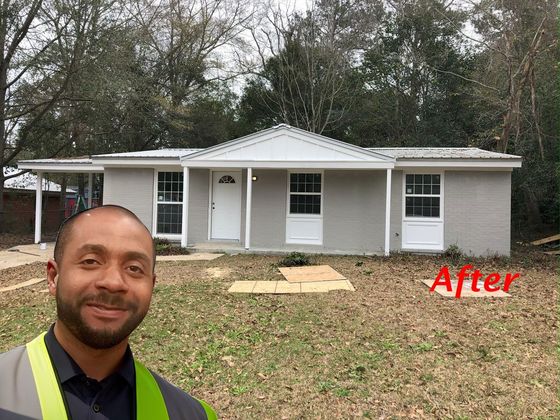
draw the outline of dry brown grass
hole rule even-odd
[[[555,259],[549,258],[534,260],[522,254],[512,259],[492,259],[469,261],[484,272],[521,272],[511,289],[512,298],[503,299],[452,299],[430,294],[420,279],[434,278],[443,264],[449,264],[455,273],[465,261],[448,261],[440,257],[398,256],[383,258],[318,256],[314,262],[330,265],[353,283],[357,292],[336,291],[325,294],[291,295],[231,295],[226,291],[234,280],[281,280],[274,264],[280,259],[272,256],[225,256],[213,261],[158,264],[159,277],[151,312],[132,338],[133,349],[138,357],[177,385],[212,404],[224,419],[367,418],[556,418],[558,395],[558,282]],[[54,318],[54,306],[47,294],[38,292],[44,285],[0,295],[0,352],[25,342],[47,327]],[[18,269],[22,279],[41,276],[41,266],[33,265]],[[10,281],[17,271],[0,270],[0,287]]]

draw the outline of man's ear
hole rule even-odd
[[[56,290],[59,276],[58,271],[58,265],[53,259],[49,259],[47,263],[47,278],[49,293],[54,296],[56,295]]]

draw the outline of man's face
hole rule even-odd
[[[56,296],[58,318],[75,337],[83,343],[93,348],[110,348],[125,340],[141,322],[147,313],[150,304],[155,277],[153,270],[152,240],[149,234],[136,220],[114,209],[101,209],[82,215],[74,223],[64,247],[62,261],[49,261],[47,269],[50,293]]]

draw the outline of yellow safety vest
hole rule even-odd
[[[67,420],[68,416],[56,375],[48,353],[44,338],[45,332],[26,345],[28,355],[39,399],[43,420]],[[148,369],[136,360],[134,361],[136,376],[136,394],[137,420],[170,420],[163,396],[155,379]],[[216,420],[217,416],[213,409],[202,400],[197,400],[205,410],[208,420]],[[52,392],[56,389],[60,392]]]

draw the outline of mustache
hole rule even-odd
[[[115,307],[132,311],[136,311],[138,307],[137,303],[133,301],[128,301],[122,298],[122,296],[104,292],[96,294],[90,294],[86,295],[80,299],[79,305],[92,304],[100,304],[105,305],[111,307]]]

